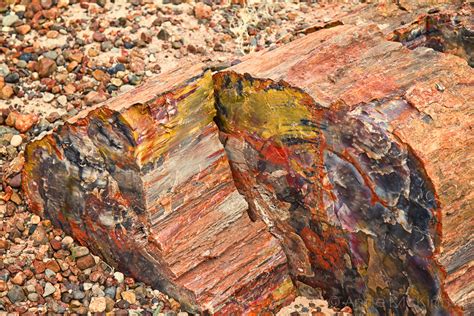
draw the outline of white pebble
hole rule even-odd
[[[67,97],[64,95],[62,95],[58,97],[57,100],[58,104],[60,104],[62,106],[66,106],[67,102]]]
[[[62,240],[62,244],[66,246],[67,246],[71,245],[74,241],[72,237],[68,236],[64,237]]]
[[[85,282],[84,284],[83,282],[83,287],[84,291],[86,291],[90,290],[93,286],[93,284],[91,283]]]
[[[51,102],[54,98],[54,95],[50,93],[46,92],[47,93],[44,93],[43,97],[43,101],[45,101],[47,103]]]
[[[35,215],[34,214],[31,218],[31,224],[39,224],[41,220],[39,216]]]
[[[13,135],[13,136],[10,141],[10,144],[15,147],[17,147],[21,145],[23,140],[21,136],[19,135]]]
[[[120,272],[115,272],[114,274],[114,278],[120,283],[122,283],[124,280],[124,274]]]

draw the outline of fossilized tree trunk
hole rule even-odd
[[[339,26],[319,31],[276,50],[262,52],[225,71],[200,74],[196,67],[165,74],[137,89],[82,114],[28,146],[25,153],[24,188],[31,208],[91,247],[107,261],[174,296],[192,311],[227,313],[274,311],[291,300],[303,284],[319,289],[335,305],[350,305],[359,313],[452,313],[468,307],[472,290],[473,193],[471,187],[474,177],[470,153],[474,144],[472,133],[473,111],[473,72],[462,59],[423,48],[410,50],[399,43],[386,40],[376,27]]]

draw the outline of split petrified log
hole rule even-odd
[[[410,50],[399,43],[387,41],[376,27],[339,26],[319,31],[283,47],[255,55],[227,71],[201,74],[195,69],[165,74],[144,86],[85,113],[28,146],[25,153],[24,187],[31,209],[46,216],[109,262],[171,294],[192,311],[227,313],[275,311],[294,297],[295,288],[317,287],[335,305],[352,305],[356,313],[381,314],[447,314],[461,311],[458,306],[469,308],[473,271],[473,191],[469,188],[474,179],[469,153],[474,144],[472,133],[473,70],[460,58],[423,48]]]

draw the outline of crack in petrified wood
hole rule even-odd
[[[434,14],[421,15],[417,20],[403,27],[397,29],[388,35],[388,39],[400,42],[407,47],[411,49],[418,47],[428,47],[440,52],[453,54],[465,59],[470,66],[474,68],[474,33],[472,21],[460,15],[443,13],[438,13]]]

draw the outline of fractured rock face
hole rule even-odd
[[[407,47],[411,49],[418,47],[428,47],[440,52],[450,53],[465,59],[471,67],[474,67],[474,36],[472,20],[460,15],[442,12],[441,13],[422,15],[415,21],[403,27],[398,28],[388,36],[388,39],[400,42]]]
[[[223,142],[231,164],[237,188],[251,202],[250,209],[254,217],[265,221],[274,235],[280,240],[287,256],[293,278],[310,286],[323,289],[327,298],[336,297],[343,306],[349,302],[361,313],[397,311],[402,313],[423,310],[429,313],[447,313],[450,305],[442,296],[440,269],[432,259],[439,241],[438,228],[440,221],[433,189],[417,159],[408,147],[387,131],[387,122],[404,112],[409,106],[406,102],[398,100],[381,104],[368,104],[351,111],[340,110],[328,111],[313,103],[305,93],[281,83],[228,73],[215,75],[218,115],[218,122],[221,127]],[[381,306],[374,305],[376,301],[387,302]]]
[[[24,188],[31,209],[47,217],[113,265],[177,298],[189,311],[228,314],[274,312],[294,297],[296,287],[314,287],[334,305],[350,305],[357,314],[447,314],[459,312],[457,304],[469,307],[472,242],[464,237],[472,235],[472,192],[468,188],[474,177],[461,166],[468,163],[467,148],[474,146],[474,138],[462,131],[472,129],[472,69],[460,58],[419,47],[412,50],[389,40],[376,28],[345,25],[321,30],[278,49],[259,53],[225,72],[200,74],[195,68],[165,74],[144,86],[82,114],[27,146],[25,154]]]
[[[26,153],[27,167],[26,189],[29,193],[30,205],[99,254],[108,262],[123,269],[179,298],[181,303],[192,311],[222,312],[274,308],[293,297],[293,284],[287,273],[286,258],[277,240],[267,232],[263,221],[252,222],[247,215],[247,203],[235,188],[226,156],[219,140],[217,128],[212,119],[215,115],[211,77],[208,73],[182,87],[158,96],[146,104],[137,104],[118,111],[103,107],[92,111],[85,117],[65,126],[29,146]],[[258,297],[252,292],[252,288],[261,288]]]

